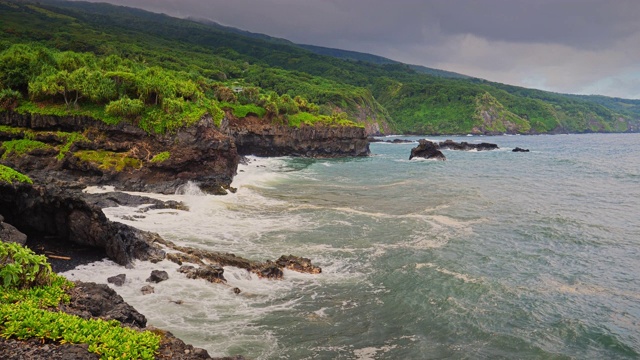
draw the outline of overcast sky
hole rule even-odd
[[[640,98],[640,0],[262,0],[106,0],[111,3],[141,8],[180,17],[195,16],[212,20],[222,24],[303,43],[370,53],[409,63],[457,72],[494,81],[566,93],[599,94],[629,98]]]

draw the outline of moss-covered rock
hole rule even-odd
[[[20,183],[25,183],[32,184],[33,182],[29,177],[7,166],[0,165],[0,181],[11,184]]]

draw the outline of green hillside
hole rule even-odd
[[[229,88],[256,88],[257,98],[242,100],[264,109],[268,98],[286,109],[288,100],[298,97],[298,109],[303,102],[310,103],[317,116],[348,118],[366,124],[370,131],[414,133],[516,133],[637,131],[639,127],[640,107],[637,101],[599,97],[585,97],[552,93],[489,82],[445,72],[428,74],[416,67],[391,61],[387,63],[372,55],[340,50],[296,45],[285,40],[229,28],[210,22],[179,19],[135,9],[104,4],[47,0],[32,3],[2,0],[0,4],[0,52],[17,43],[37,43],[53,51],[69,51],[94,54],[98,60],[111,55],[144,67],[157,67],[204,85],[198,89],[207,99],[222,101],[209,93],[221,86]],[[287,119],[289,112],[278,109],[278,115]],[[132,99],[139,95],[132,92],[125,94]],[[27,89],[18,89],[28,98]]]

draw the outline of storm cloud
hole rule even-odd
[[[115,4],[141,8],[174,16],[206,18],[222,24],[286,39],[296,42],[372,53],[399,61],[457,72],[494,81],[560,92],[605,95],[640,99],[640,20],[640,3],[636,0],[416,0],[314,0],[180,0],[108,0]]]

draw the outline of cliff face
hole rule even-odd
[[[353,127],[311,126],[303,125],[299,128],[291,127],[284,125],[273,124],[268,120],[250,116],[240,119],[228,115],[223,121],[222,131],[229,134],[235,138],[236,146],[240,155],[272,156],[299,156],[325,158],[353,156],[366,156],[370,154],[365,128]]]
[[[160,260],[164,258],[164,252],[152,244],[157,235],[135,229],[123,224],[109,221],[100,208],[85,201],[79,189],[71,189],[67,187],[61,187],[56,184],[38,185],[22,184],[14,186],[0,181],[0,212],[7,222],[27,233],[45,236],[52,242],[70,242],[102,249],[109,258],[122,265],[129,265],[133,259],[148,260]]]
[[[196,125],[169,135],[148,134],[137,127],[123,123],[113,126],[84,116],[51,116],[5,112],[0,114],[0,125],[15,127],[12,131],[0,129],[0,141],[19,140],[28,137],[43,144],[38,149],[21,154],[11,154],[3,145],[3,163],[23,173],[73,180],[79,179],[90,185],[114,185],[125,190],[173,193],[177,187],[189,181],[197,182],[204,191],[215,193],[225,192],[221,189],[229,186],[236,172],[239,159],[234,140],[216,129],[211,118],[205,116]],[[64,140],[72,136],[77,140],[72,142]]]

